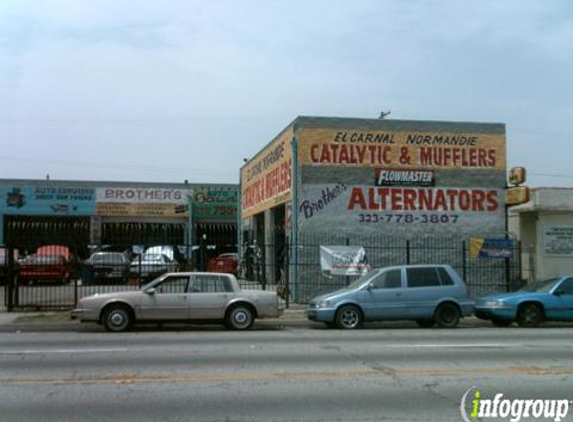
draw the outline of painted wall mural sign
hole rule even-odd
[[[506,169],[505,135],[496,134],[454,133],[434,133],[403,131],[347,131],[304,129],[301,133],[300,161],[302,165],[335,166],[406,167],[460,169]]]
[[[246,218],[270,207],[289,201],[292,183],[291,179],[292,157],[290,142],[293,135],[292,130],[287,130],[274,141],[241,170],[241,179],[242,217]]]
[[[448,188],[433,188],[370,187],[366,188],[353,186],[348,203],[348,210],[375,211],[445,211],[449,212],[472,211],[496,211],[499,207],[499,199],[497,190]]]
[[[325,230],[329,227],[344,227],[347,233],[369,234],[376,231],[392,235],[456,234],[482,232],[498,232],[504,229],[504,192],[506,173],[505,135],[497,133],[440,133],[417,131],[344,130],[304,128],[296,135],[299,142],[299,161],[304,168],[335,167],[338,171],[325,173],[340,178],[346,183],[330,182],[317,171],[309,171],[298,200],[299,224],[306,229]],[[329,194],[337,187],[336,196]]]
[[[403,169],[393,169],[377,168],[375,171],[375,186],[435,186],[435,174],[434,170],[410,169],[405,170]]]
[[[351,232],[356,228],[361,228],[366,232],[380,227],[387,233],[415,226],[438,233],[442,228],[449,227],[455,230],[464,230],[473,231],[477,229],[485,230],[489,228],[495,230],[503,226],[503,216],[504,210],[500,200],[503,189],[493,189],[445,187],[382,187],[334,185],[320,185],[303,187],[298,209],[299,215],[299,223],[304,226],[311,222],[330,227],[345,227]]]
[[[320,196],[310,199],[304,199],[299,206],[299,213],[306,219],[310,219],[316,215],[320,215],[325,209],[336,202],[336,201],[347,189],[346,185],[342,183],[336,184],[336,185],[322,189]]]
[[[58,187],[47,185],[45,186],[24,186],[4,187],[0,188],[0,196],[2,199],[0,203],[0,212],[9,215],[41,215],[45,216],[86,215],[92,215],[95,211],[95,189],[83,187]]]

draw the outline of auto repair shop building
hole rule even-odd
[[[505,231],[506,144],[505,125],[498,123],[471,123],[315,117],[303,117],[296,119],[242,167],[240,184],[241,196],[241,241],[269,245],[266,249],[267,268],[272,268],[284,242],[290,242],[290,261],[312,264],[319,259],[314,247],[312,251],[307,245],[314,244],[359,244],[370,238],[386,242],[392,239],[413,240],[433,238],[466,239],[472,235],[504,237]],[[291,291],[299,283],[318,278],[320,274],[306,272],[301,264],[290,273]],[[426,263],[440,261],[439,250],[432,256],[419,257]],[[378,258],[369,262],[376,265],[393,260]],[[278,277],[275,271],[267,274],[267,280]]]
[[[211,254],[236,250],[237,203],[238,189],[236,185],[217,184],[106,182],[1,179],[0,184],[0,244],[30,248],[44,244],[62,244],[70,246],[83,258],[88,254],[87,246],[110,245],[118,249],[139,245],[210,245]],[[193,211],[190,217],[189,208]]]

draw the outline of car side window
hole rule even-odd
[[[181,294],[187,292],[187,287],[188,277],[177,276],[173,276],[165,279],[159,284],[155,288],[155,292],[163,294]]]
[[[437,272],[438,270],[439,277],[442,285],[453,285],[455,284],[449,273],[447,272],[445,268],[441,267],[438,267]]]
[[[401,270],[391,270],[382,273],[377,276],[371,283],[371,288],[376,289],[401,288]]]
[[[573,278],[568,278],[561,283],[558,290],[562,292],[563,294],[568,295],[573,295]]]
[[[422,267],[418,268],[407,268],[407,284],[409,288],[432,287],[441,286],[440,277],[439,279],[438,273],[435,268],[431,267]]]
[[[191,291],[194,293],[223,293],[232,291],[230,283],[228,277],[216,275],[196,275],[194,278]]]

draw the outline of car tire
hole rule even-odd
[[[517,322],[520,327],[529,327],[527,328],[535,327],[539,325],[543,318],[543,312],[540,306],[534,303],[528,303],[519,307],[517,315]]]
[[[247,305],[240,304],[234,306],[229,309],[226,315],[225,322],[226,327],[230,329],[237,330],[244,330],[248,329],[253,325],[255,317],[254,318],[254,313],[251,307]]]
[[[431,319],[424,319],[420,320],[417,320],[416,322],[420,328],[432,328],[435,324],[435,320]]]
[[[361,328],[363,321],[362,313],[356,306],[348,305],[342,307],[337,311],[335,319],[336,325],[338,328],[345,329],[356,329]]]
[[[439,305],[435,312],[434,319],[437,324],[440,328],[455,328],[458,324],[461,316],[459,308],[455,304],[451,303],[444,303]]]
[[[511,320],[499,319],[492,319],[491,321],[494,326],[499,327],[509,327],[512,323],[512,321]]]
[[[131,310],[125,305],[109,305],[104,311],[102,317],[102,322],[106,330],[110,332],[121,332],[129,330],[134,322]]]

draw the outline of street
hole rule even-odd
[[[0,421],[353,421],[462,421],[460,406],[463,394],[473,387],[479,387],[485,398],[502,392],[506,398],[551,399],[573,399],[572,326],[533,329],[478,327],[447,330],[414,328],[408,324],[387,325],[381,324],[356,331],[329,330],[313,323],[289,327],[258,323],[251,332],[231,332],[214,326],[159,329],[149,326],[124,334],[106,334],[95,326],[75,332],[0,332]],[[573,411],[564,420],[571,420]]]

